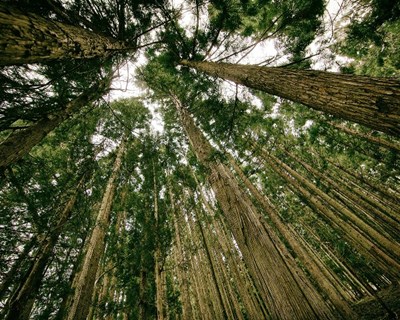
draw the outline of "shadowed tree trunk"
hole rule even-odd
[[[390,276],[397,279],[400,268],[400,264],[393,258],[377,246],[382,242],[376,243],[377,239],[368,237],[371,228],[369,228],[352,214],[348,209],[330,197],[325,193],[290,167],[258,146],[266,165],[270,167],[286,181],[288,182],[288,187],[293,190],[296,194],[300,194],[306,198],[309,204],[319,212],[337,228],[343,230],[346,238],[362,253],[366,255],[370,260],[375,262]],[[390,253],[397,256],[398,248],[384,237],[380,236],[378,238],[388,245]],[[366,234],[361,231],[355,224],[360,223],[366,229]],[[348,214],[352,217],[341,217],[340,212],[346,215]],[[354,223],[348,221],[352,219]],[[375,235],[377,233],[372,231]]]
[[[179,284],[181,294],[180,295],[180,299],[182,306],[182,320],[189,320],[193,318],[192,307],[190,300],[190,296],[187,272],[182,264],[186,263],[186,259],[182,244],[181,236],[180,234],[182,231],[178,222],[180,211],[179,206],[175,206],[175,201],[173,193],[171,189],[171,185],[169,183],[168,188],[168,192],[170,200],[172,213],[172,218],[174,226],[175,240],[175,256],[176,272]]]
[[[8,316],[6,319],[12,320],[17,319],[21,320],[29,318],[35,298],[43,279],[45,269],[49,262],[53,250],[64,227],[72,212],[72,210],[76,201],[78,191],[81,189],[85,177],[82,177],[73,192],[64,209],[60,213],[57,218],[57,222],[48,235],[41,240],[38,250],[26,277],[17,290],[10,299]]]
[[[44,118],[27,128],[19,131],[15,131],[0,144],[0,172],[5,168],[23,157],[30,152],[31,149],[39,143],[53,130],[73,114],[77,112],[82,108],[104,95],[107,91],[110,85],[110,77],[108,77],[99,81],[76,98],[71,101],[61,110]]]
[[[362,124],[373,129],[397,136],[400,136],[400,80],[385,78],[375,78],[371,77],[332,73],[312,70],[300,70],[284,68],[277,68],[210,62],[202,62],[182,60],[179,64],[194,68],[198,70],[251,88],[260,90],[310,107],[338,117],[344,119]]]
[[[81,271],[78,277],[73,299],[65,320],[85,320],[88,314],[93,294],[97,271],[99,266],[99,262],[104,251],[106,234],[109,224],[111,208],[116,186],[116,180],[119,174],[120,169],[126,142],[122,141],[119,147],[112,171],[105,190],[100,208],[93,231],[90,238],[86,254],[83,263]]]
[[[308,248],[301,243],[296,236],[295,232],[284,222],[280,218],[274,207],[272,205],[251,182],[245,175],[231,155],[227,154],[229,161],[241,179],[254,197],[261,205],[265,212],[270,218],[283,237],[284,237],[298,258],[300,258],[302,262],[321,288],[322,288],[329,298],[340,311],[345,318],[352,319],[357,317],[351,309],[348,303],[343,299],[348,296],[342,289],[336,278],[333,277],[326,268]]]
[[[396,152],[400,152],[400,144],[396,143],[397,142],[392,142],[382,138],[372,136],[368,134],[363,133],[347,127],[345,125],[339,124],[332,122],[328,122],[329,125],[338,130],[346,133],[353,136],[366,140],[371,143],[375,144],[379,146]]]
[[[297,282],[302,281],[296,274],[292,273],[269,234],[259,220],[259,215],[246,194],[242,191],[230,170],[222,163],[210,159],[213,153],[212,148],[176,96],[172,95],[172,97],[191,145],[199,161],[210,170],[209,181],[242,254],[256,285],[268,308],[271,318],[276,319],[323,319],[336,318],[328,306],[322,299],[316,291],[306,295],[302,288],[310,285]]]
[[[64,59],[85,59],[97,57],[102,57],[104,58],[117,51],[124,51],[129,50],[127,46],[124,42],[115,40],[95,33],[85,29],[44,18],[32,13],[23,13],[16,9],[5,5],[0,5],[0,66],[35,63],[39,63]]]

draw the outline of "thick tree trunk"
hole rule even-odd
[[[70,306],[66,320],[85,320],[88,314],[93,292],[97,271],[99,266],[99,262],[104,251],[105,243],[105,236],[109,225],[109,221],[112,203],[114,197],[116,186],[116,180],[119,174],[120,169],[126,142],[122,141],[117,154],[111,174],[108,181],[106,189],[104,193],[102,201],[95,225],[90,238],[86,254],[83,263],[81,271],[78,278],[71,307]]]
[[[57,113],[49,115],[27,128],[19,131],[15,131],[4,141],[0,145],[0,172],[13,163],[17,161],[30,152],[30,150],[45,138],[49,132],[53,130],[69,117],[73,114],[77,112],[82,108],[104,95],[108,89],[110,84],[110,78],[105,78],[95,84],[76,98],[68,103],[62,110]]]
[[[263,67],[258,66],[208,62],[198,62],[183,60],[179,63],[221,78],[275,95],[296,102],[301,103],[315,109],[331,114],[340,118],[359,123],[373,129],[397,136],[400,136],[400,81],[395,79],[360,76],[330,73],[321,71]]]
[[[314,319],[319,318],[326,319],[335,317],[330,309],[322,298],[310,299],[305,295],[295,276],[289,269],[275,244],[259,220],[256,210],[248,197],[240,188],[233,175],[226,166],[221,163],[210,160],[213,150],[184,108],[176,97],[172,95],[183,125],[193,149],[199,161],[210,170],[209,181],[216,195],[229,226],[233,233],[251,274],[268,308],[271,318],[276,319]]]
[[[97,57],[106,57],[117,51],[124,51],[128,50],[127,45],[123,42],[108,38],[82,28],[69,25],[41,17],[35,14],[29,13],[23,13],[16,9],[5,5],[0,5],[0,66],[35,63],[40,63],[57,60],[66,59],[85,59]]]
[[[72,194],[64,209],[59,214],[56,225],[52,229],[50,235],[42,239],[36,255],[26,277],[10,300],[10,306],[8,316],[6,319],[10,320],[17,319],[21,320],[28,319],[32,309],[35,298],[43,279],[45,269],[51,259],[51,255],[65,224],[70,216],[76,200],[77,194],[81,187],[84,181],[84,177],[82,177]]]

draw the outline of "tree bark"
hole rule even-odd
[[[210,170],[209,181],[215,193],[229,226],[233,233],[251,274],[268,308],[271,318],[276,319],[314,319],[318,318],[327,319],[335,317],[329,307],[321,298],[308,300],[293,274],[289,269],[273,241],[260,222],[255,208],[246,194],[242,192],[233,175],[225,165],[210,159],[213,152],[212,148],[179,101],[173,94],[172,97],[191,145],[199,161]]]
[[[98,268],[100,259],[104,251],[106,234],[109,224],[111,208],[116,188],[116,180],[119,174],[120,169],[126,142],[122,141],[119,147],[112,171],[108,181],[106,189],[104,193],[102,201],[95,225],[90,238],[86,254],[83,263],[81,271],[78,278],[71,306],[66,317],[66,320],[85,320],[88,314],[91,301]]]
[[[294,193],[303,195],[311,206],[315,208],[329,221],[337,228],[343,230],[346,238],[362,253],[366,255],[370,260],[376,263],[391,276],[397,279],[400,269],[400,264],[394,259],[387,254],[378,247],[355,226],[339,216],[341,209],[336,206],[337,212],[333,211],[330,207],[331,204],[335,209],[335,204],[333,204],[333,200],[314,185],[295,171],[278,159],[273,157],[263,150],[261,150],[264,159],[266,163],[270,167],[286,181],[288,182],[288,186],[292,189]],[[322,201],[326,201],[324,204]]]
[[[183,60],[179,64],[194,68],[198,70],[251,88],[260,90],[310,107],[350,121],[356,122],[371,128],[396,136],[400,136],[400,80],[388,78],[380,78],[332,73],[312,70],[300,70],[284,68],[277,68],[210,62],[198,62]]]
[[[67,59],[85,59],[97,57],[106,57],[117,51],[124,51],[129,50],[128,46],[123,42],[112,39],[95,33],[83,28],[70,25],[44,18],[32,13],[23,13],[18,10],[7,5],[0,5],[0,66],[47,62],[56,60]]]
[[[232,156],[228,153],[228,158],[232,166],[251,193],[261,205],[272,221],[278,230],[292,248],[296,255],[301,261],[329,298],[346,319],[355,319],[356,316],[348,304],[343,298],[347,296],[339,286],[335,286],[337,280],[331,276],[325,265],[320,262],[308,248],[301,243],[292,229],[280,219],[274,207],[269,202],[245,175]]]
[[[69,117],[73,114],[77,112],[82,108],[99,98],[108,90],[110,83],[110,78],[108,77],[99,81],[76,98],[68,103],[62,110],[57,113],[49,115],[27,128],[19,131],[15,131],[4,141],[0,145],[0,172],[13,163],[19,160],[31,151],[31,149],[39,143],[53,130]]]

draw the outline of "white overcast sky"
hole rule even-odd
[[[329,47],[336,39],[332,36],[332,32],[337,33],[339,29],[343,28],[346,21],[342,19],[343,15],[342,5],[349,0],[329,0],[324,15],[324,24],[325,28],[322,36],[316,38],[308,48],[308,54],[314,54],[323,47],[321,54],[312,58],[312,68],[316,69],[332,71],[338,71],[339,65],[347,61],[347,57],[335,56],[335,61],[329,61],[323,58],[329,53]],[[146,63],[146,59],[141,51],[136,62],[128,62],[121,67],[112,85],[113,90],[109,94],[108,98],[110,101],[122,98],[136,97],[145,95],[144,90],[135,84],[135,71],[137,67]],[[266,59],[266,57],[273,57],[278,53],[274,40],[268,40],[259,44],[244,58],[239,62],[242,64],[256,64]],[[190,34],[194,29],[196,21],[195,15],[188,10],[187,3],[183,0],[170,0],[171,5],[175,8],[181,8],[183,13],[180,22],[186,32]],[[154,131],[161,132],[163,127],[161,116],[156,113],[157,105],[147,104],[153,115],[152,127]],[[223,89],[224,94],[232,95],[235,91],[235,86],[227,82]],[[287,61],[287,57],[282,57],[274,63],[282,64]],[[200,24],[207,21],[206,11],[204,11],[204,16],[201,20]],[[237,61],[241,57],[234,57],[233,62]],[[244,39],[251,44],[251,38]],[[332,27],[332,21],[334,22]]]

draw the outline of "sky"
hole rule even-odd
[[[340,65],[344,64],[350,61],[348,58],[336,55],[333,60],[329,58],[330,51],[329,47],[335,40],[334,34],[342,34],[341,29],[345,28],[348,21],[343,18],[351,7],[345,6],[349,0],[329,0],[325,12],[323,19],[325,23],[323,33],[315,39],[307,49],[307,54],[311,55],[320,52],[320,54],[312,58],[312,69],[338,72]],[[127,62],[121,66],[115,79],[112,84],[113,89],[106,99],[110,101],[123,98],[146,96],[146,91],[135,83],[135,70],[147,62],[142,49],[137,56],[137,61],[133,62]],[[240,64],[256,64],[278,54],[277,45],[273,39],[269,39],[260,43],[253,48],[244,58],[238,57],[233,57],[230,62],[235,63],[240,59]],[[184,0],[170,0],[171,5],[175,8],[181,8],[183,13],[180,22],[188,35],[192,34],[195,27],[196,19]],[[161,133],[163,130],[163,124],[161,116],[157,112],[158,105],[147,102],[146,103],[153,115],[153,119],[151,125],[153,131]],[[232,83],[225,81],[222,87],[221,92],[223,96],[235,96],[236,86]],[[287,57],[281,57],[273,63],[276,65],[281,65],[288,61]],[[200,26],[207,21],[207,13],[204,9],[203,16],[200,21]],[[238,95],[242,98],[249,93],[246,89],[241,89]],[[246,38],[242,40],[251,44],[252,38]],[[259,104],[260,102],[253,98],[253,104]],[[210,57],[211,62],[212,59],[215,54]],[[348,8],[343,11],[343,7]]]

